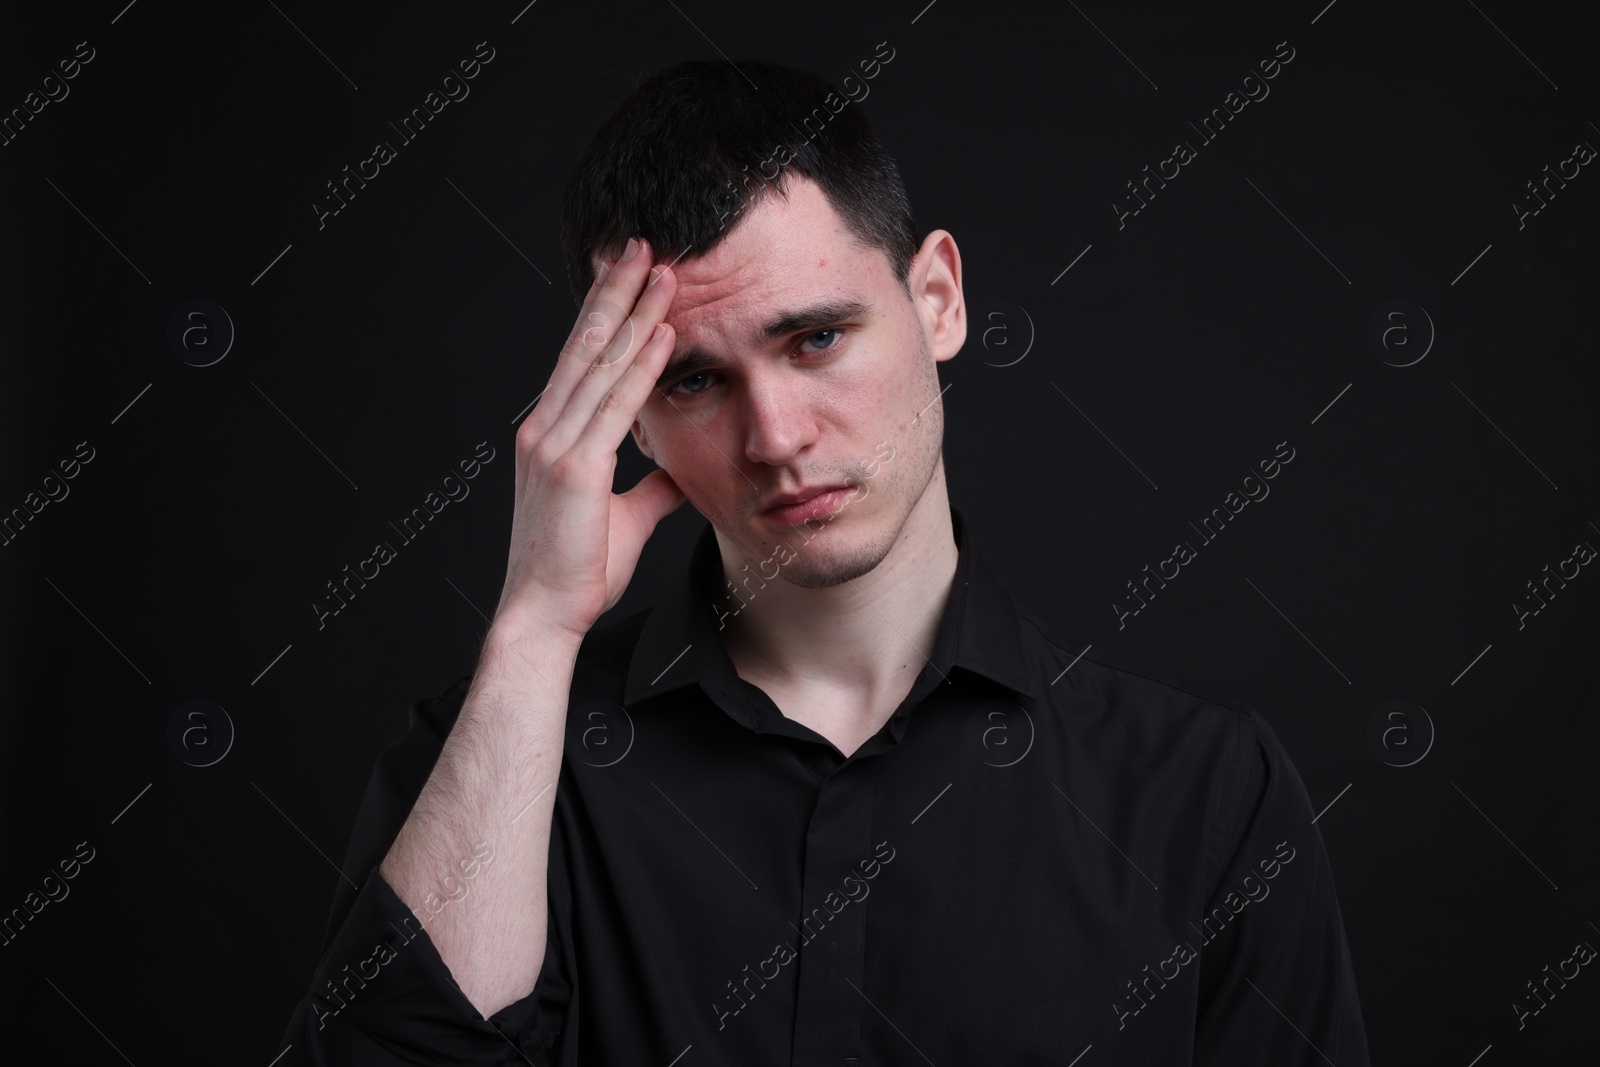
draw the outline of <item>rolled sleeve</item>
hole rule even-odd
[[[1194,1060],[1195,1065],[1325,1065],[1368,1067],[1370,1061],[1353,969],[1328,857],[1303,782],[1273,729],[1252,709],[1239,714],[1231,795],[1217,823],[1211,855],[1219,870],[1199,923],[1201,971]]]
[[[556,907],[551,906],[546,956],[533,992],[485,1019],[462,992],[419,919],[379,873],[378,866],[408,815],[438,756],[471,680],[463,677],[439,695],[413,704],[408,731],[379,755],[353,829],[343,870],[367,872],[358,890],[342,877],[335,892],[322,954],[306,994],[297,1002],[284,1036],[285,1057],[279,1067],[297,1063],[326,1067],[355,1064],[388,1067],[403,1065],[524,1064],[545,1067],[552,1062],[572,992]],[[552,874],[559,880],[559,850],[552,847]]]

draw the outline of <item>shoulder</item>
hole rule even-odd
[[[1062,626],[1031,611],[1019,611],[1024,637],[1038,661],[1034,666],[1049,705],[1069,715],[1098,711],[1115,719],[1128,734],[1158,743],[1198,732],[1235,745],[1248,745],[1259,730],[1270,730],[1258,710],[1230,693],[1201,690],[1191,681],[1160,668],[1135,655],[1101,649]]]
[[[1188,681],[1130,655],[1106,653],[1036,615],[1023,613],[1024,630],[1045,661],[1046,709],[1060,720],[1072,740],[1090,751],[1099,772],[1142,789],[1155,780],[1177,808],[1194,805],[1206,813],[1206,876],[1212,877],[1249,828],[1281,837],[1312,822],[1311,804],[1301,776],[1268,719],[1257,708],[1231,695],[1203,692]]]
[[[1200,788],[1207,782],[1225,821],[1269,798],[1297,811],[1310,806],[1302,779],[1267,716],[1253,705],[1229,693],[1203,690],[1187,679],[1161,669],[1133,655],[1107,652],[1035,613],[1021,612],[1025,638],[1040,661],[1034,665],[1046,695],[1043,707],[1062,722],[1071,735],[1096,751],[1105,764],[1116,763],[1130,776],[1160,777],[1174,787]]]

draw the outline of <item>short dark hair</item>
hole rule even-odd
[[[562,203],[561,242],[573,295],[580,304],[594,277],[590,254],[611,255],[635,235],[648,239],[658,259],[671,263],[688,249],[692,258],[706,254],[725,238],[747,209],[775,191],[785,197],[789,168],[816,182],[847,228],[865,247],[881,249],[904,289],[919,239],[909,200],[895,162],[857,105],[812,72],[769,62],[741,58],[736,66],[723,60],[691,60],[647,75],[598,130],[569,175]]]

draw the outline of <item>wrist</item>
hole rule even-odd
[[[517,653],[541,662],[545,660],[568,661],[574,660],[586,636],[552,620],[552,615],[533,607],[503,607],[496,615],[483,642],[485,657],[501,660],[509,653]]]

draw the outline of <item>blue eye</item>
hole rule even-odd
[[[707,372],[700,372],[682,379],[677,383],[674,384],[673,389],[676,389],[685,383],[690,382],[696,379],[701,379],[709,377]],[[691,389],[686,391],[686,395],[694,395],[705,390],[701,389]]]
[[[813,340],[818,336],[830,334],[842,336],[842,331],[835,328],[829,328],[816,331],[807,337],[806,341]],[[836,346],[833,343],[822,347],[819,351],[825,351]]]
[[[707,381],[699,388],[687,388],[680,391],[680,387],[700,379],[709,379],[715,377],[716,372],[704,371],[688,375],[666,387],[666,395],[676,395],[682,397],[692,397],[708,391],[711,382]],[[842,340],[846,332],[843,328],[828,328],[814,331],[802,340],[800,348],[822,336],[834,335],[832,342],[816,349],[805,352],[806,355],[825,355],[842,348]]]

